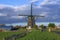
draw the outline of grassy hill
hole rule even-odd
[[[11,36],[15,34],[19,34],[23,32],[24,31],[26,30],[24,29],[20,29],[16,31],[14,31],[4,32],[0,32],[0,40],[3,40],[3,38]]]
[[[21,38],[16,39],[19,40],[60,40],[60,34],[57,34],[53,32],[48,32],[46,31],[42,32],[39,30],[33,29],[32,32],[29,33],[25,36]],[[0,32],[0,40],[2,40],[3,37],[12,36],[14,34],[19,34],[25,30],[23,29],[18,30],[20,31],[14,32]]]
[[[47,31],[43,32],[42,32],[38,30],[33,30],[33,31],[25,36],[25,37],[17,39],[18,40],[60,40],[60,35],[53,32],[45,32]]]

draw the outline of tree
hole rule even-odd
[[[49,23],[48,26],[48,31],[50,32],[54,29],[56,25],[53,23]]]
[[[48,27],[53,28],[55,28],[55,24],[54,23],[50,23],[49,22]]]
[[[45,27],[43,24],[39,26],[39,30],[42,31],[44,31]]]
[[[42,24],[41,26],[40,24],[40,28],[44,29],[44,25]]]

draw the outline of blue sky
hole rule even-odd
[[[37,20],[35,21],[42,22],[60,22],[60,0],[0,0],[0,23],[12,23],[25,22],[27,21],[27,17],[21,16],[17,16],[20,14],[25,15],[29,15],[30,13],[30,4],[33,3],[34,4],[33,7],[33,15],[41,15],[42,17],[42,15],[46,17],[42,18],[39,17],[35,19]],[[57,21],[57,19],[58,19],[58,20]]]
[[[12,5],[17,5],[17,6],[25,4],[27,4],[37,1],[35,0],[0,0],[0,4]],[[40,2],[44,1],[42,0],[38,0],[37,3]]]
[[[13,5],[21,5],[28,2],[29,1],[23,0],[1,0],[0,3],[1,4]]]

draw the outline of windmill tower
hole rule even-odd
[[[35,17],[33,15],[31,19],[31,16],[28,16],[28,26],[34,27],[35,23]]]
[[[32,3],[31,5],[31,14],[32,15],[28,16],[28,26],[34,27],[35,23],[35,18],[32,13]]]

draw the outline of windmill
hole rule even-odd
[[[32,10],[32,6],[33,6],[31,2],[31,14],[29,15],[17,15],[20,16],[27,16],[28,18],[28,26],[34,27],[35,23],[35,17],[43,17],[45,16],[37,15],[33,15]]]

